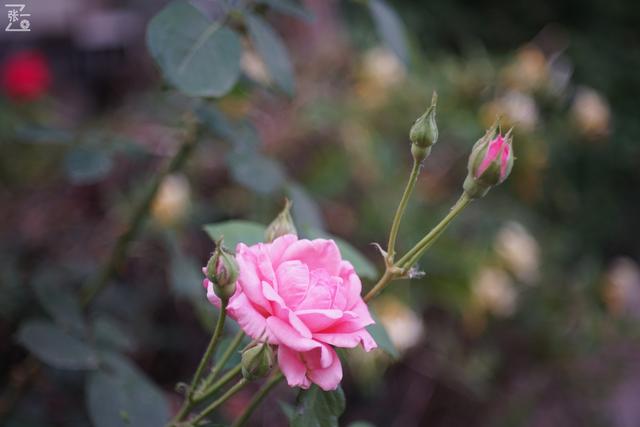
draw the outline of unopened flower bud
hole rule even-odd
[[[266,242],[271,242],[281,236],[288,234],[293,234],[297,235],[297,231],[290,212],[292,204],[288,199],[286,199],[284,208],[266,229],[265,234]]]
[[[215,250],[207,265],[206,271],[207,277],[212,283],[215,294],[223,300],[228,300],[235,292],[239,269],[235,258],[225,250],[222,245],[222,241],[219,241]]]
[[[424,114],[417,119],[411,128],[410,133],[410,139],[412,143],[411,151],[415,160],[421,162],[430,154],[431,146],[437,142],[438,136],[438,130],[436,120],[436,114],[437,94],[434,91],[431,104]]]
[[[477,141],[472,150],[468,164],[468,175],[463,186],[466,193],[471,199],[483,197],[491,187],[501,183],[507,178],[511,171],[514,160],[512,145],[511,129],[506,135],[502,136],[499,131],[497,133],[497,122],[487,132],[481,139]]]
[[[266,377],[269,373],[273,365],[274,359],[273,353],[269,345],[261,343],[249,348],[242,353],[241,360],[242,375],[246,379],[252,381],[261,378]]]

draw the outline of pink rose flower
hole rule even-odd
[[[334,241],[322,239],[310,240],[298,240],[297,236],[289,234],[278,238],[271,243],[259,243],[250,247],[240,243],[236,249],[236,259],[240,270],[235,294],[230,298],[227,311],[247,334],[255,339],[264,338],[271,344],[277,345],[278,364],[290,385],[308,389],[313,382],[324,390],[336,389],[342,378],[342,369],[340,361],[333,347],[354,348],[360,343],[367,352],[378,346],[365,328],[374,322],[361,296],[362,284],[351,263],[342,259],[340,252]],[[207,290],[207,297],[214,304],[219,306],[220,302],[214,293],[212,283],[205,279],[203,285]]]
[[[479,179],[492,164],[496,164],[499,168],[499,183],[503,182],[506,178],[510,170],[510,160],[512,163],[512,154],[510,141],[499,134],[488,144],[488,146],[474,176]]]

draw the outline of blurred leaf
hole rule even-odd
[[[97,344],[109,348],[124,351],[133,351],[135,348],[135,342],[133,338],[130,334],[119,322],[112,318],[103,315],[97,318],[93,322],[93,334]]]
[[[39,359],[43,362],[57,368],[64,369],[90,369],[95,367],[97,362],[96,356],[92,349],[83,342],[60,329],[55,325],[47,321],[35,320],[31,320],[22,324],[17,334],[17,340]]]
[[[149,50],[168,80],[184,93],[193,96],[221,96],[227,93],[236,82],[240,72],[241,43],[238,34],[227,27],[220,21],[209,21],[198,9],[186,2],[178,1],[169,4],[151,20],[147,30],[147,42]]]
[[[271,194],[278,190],[284,185],[285,179],[285,175],[279,163],[253,150],[235,150],[227,156],[227,162],[233,179],[240,184],[260,194]]]
[[[328,239],[333,239],[339,248],[343,259],[345,259],[351,262],[359,276],[372,280],[374,280],[379,276],[376,268],[369,260],[350,244],[341,238],[334,236],[321,230],[313,229],[305,229],[305,235],[311,239],[321,238]]]
[[[168,403],[163,394],[149,379],[126,359],[116,354],[102,354],[105,364],[104,368],[91,373],[88,377],[86,391],[86,400],[91,421],[95,427],[152,427],[163,426],[169,420],[170,414]]]
[[[202,286],[202,282],[204,278],[198,262],[194,259],[188,256],[182,251],[172,234],[167,239],[171,256],[169,273],[172,290],[177,296],[189,298],[202,298],[204,294]]]
[[[48,314],[61,326],[74,332],[79,332],[84,330],[84,322],[80,305],[78,299],[71,290],[59,285],[52,283],[51,278],[46,276],[50,270],[46,270],[39,273],[34,280],[33,287],[38,301]]]
[[[86,146],[77,146],[70,149],[65,156],[64,164],[66,173],[73,184],[92,184],[104,178],[109,172],[112,166],[112,160],[111,153],[104,149],[85,145]]]
[[[369,0],[368,4],[379,35],[385,43],[396,55],[404,64],[408,64],[409,57],[405,29],[403,24],[400,18],[394,10],[383,0]]]
[[[287,186],[286,191],[292,203],[292,213],[296,226],[303,230],[309,228],[320,230],[323,230],[325,226],[320,209],[315,201],[313,200],[302,186],[294,183]]]
[[[0,299],[0,317],[10,320],[18,316],[22,308],[27,304],[30,299],[25,291],[26,287],[21,285],[19,274],[17,267],[17,261],[11,255],[3,254],[0,260],[0,294],[3,296]]]
[[[227,116],[215,106],[208,103],[199,106],[196,112],[200,120],[208,127],[209,131],[213,133],[220,138],[227,141],[232,142],[235,137],[235,131],[233,125]]]
[[[297,403],[294,416],[291,422],[291,427],[338,427],[338,419],[345,409],[345,398],[343,390],[340,386],[336,390],[327,392],[322,390],[314,384],[310,389],[301,391]]]
[[[250,36],[257,51],[262,58],[274,83],[290,96],[294,94],[295,86],[293,69],[287,49],[279,36],[266,21],[259,17],[254,15],[248,15],[246,21]]]
[[[367,421],[356,421],[349,424],[348,427],[375,427],[375,425]]]
[[[257,0],[256,4],[257,3],[261,3],[267,5],[273,9],[281,13],[289,15],[305,20],[309,21],[313,19],[312,13],[307,9],[294,0]]]
[[[399,358],[399,352],[395,347],[388,334],[384,326],[377,315],[374,310],[370,308],[370,313],[372,317],[376,323],[372,325],[367,326],[367,330],[371,335],[378,345],[378,347],[395,359]]]
[[[264,241],[266,227],[261,224],[249,221],[241,220],[231,220],[218,223],[205,225],[204,229],[212,240],[216,240],[223,236],[224,238],[224,246],[230,250],[234,250],[238,243],[244,243],[247,245],[252,245]]]
[[[282,401],[278,401],[279,404],[281,409],[289,422],[290,423],[293,418],[295,414],[295,410],[294,406],[286,402]]]

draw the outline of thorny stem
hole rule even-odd
[[[243,331],[240,329],[231,342],[223,354],[219,361],[217,361],[210,374],[206,377],[200,389],[204,394],[204,390],[211,385],[211,384],[224,367],[233,354],[237,349],[245,335]]]
[[[449,212],[431,231],[397,262],[397,266],[405,273],[411,268],[430,246],[434,243],[455,217],[463,211],[466,206],[473,200],[467,196],[466,192],[464,192]]]
[[[98,274],[83,287],[84,292],[81,302],[82,306],[86,308],[104,289],[113,275],[124,259],[130,244],[136,237],[149,213],[153,201],[161,184],[165,177],[181,168],[195,147],[197,140],[198,129],[195,122],[189,122],[186,134],[178,150],[165,167],[155,176],[138,202],[125,229],[119,236],[108,259],[103,265]]]
[[[422,163],[414,158],[412,170],[408,181],[394,217],[391,228],[389,238],[387,249],[388,255],[387,253],[386,266],[392,266],[395,254],[395,246],[400,225],[405,210],[411,195],[415,187]]]
[[[155,176],[136,206],[126,228],[118,238],[107,261],[103,265],[98,274],[83,287],[85,293],[81,297],[82,308],[86,308],[107,285],[126,255],[129,246],[138,234],[145,219],[148,215],[153,201],[161,183],[166,176],[182,168],[197,143],[199,130],[195,121],[190,118],[185,135],[178,150],[165,167]],[[13,369],[10,377],[19,379],[11,381],[0,400],[0,422],[10,414],[18,401],[27,391],[40,370],[40,362],[30,356],[24,363]],[[24,370],[24,374],[19,373]]]
[[[199,422],[203,420],[211,413],[224,403],[231,397],[247,385],[250,382],[246,379],[242,378],[222,396],[218,399],[213,402],[208,406],[197,416],[186,425],[191,426],[197,426]]]
[[[264,399],[269,393],[284,377],[282,373],[278,371],[279,372],[275,372],[265,385],[254,395],[251,401],[243,413],[232,425],[232,427],[240,427],[244,425],[249,419],[257,407],[261,404]]]
[[[436,241],[455,217],[460,214],[465,207],[472,201],[464,192],[447,215],[426,235],[409,251],[398,261],[391,266],[387,265],[384,274],[369,292],[364,296],[364,301],[368,302],[376,296],[387,287],[390,282],[398,278],[407,277],[411,268],[431,245]]]
[[[221,303],[220,311],[213,335],[203,356],[200,361],[188,390],[184,403],[178,413],[169,425],[173,425],[185,418],[195,404],[194,396],[203,372],[216,348],[223,330],[226,317],[226,307],[228,303],[228,300],[222,300]]]
[[[226,373],[216,382],[213,385],[199,393],[194,396],[193,402],[197,404],[205,400],[210,397],[217,392],[221,388],[234,378],[235,376],[241,372],[242,366],[239,364],[233,368]]]

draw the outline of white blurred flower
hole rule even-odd
[[[497,254],[506,265],[515,275],[518,279],[526,283],[530,284],[536,280],[539,274],[539,246],[536,240],[526,229],[522,224],[515,222],[508,222],[499,231],[494,242],[494,246]]]
[[[491,267],[483,267],[472,280],[472,296],[474,304],[479,308],[487,311],[499,317],[509,317],[515,312],[517,304],[517,293],[508,274],[502,270]]]
[[[190,187],[188,181],[184,175],[180,174],[173,174],[166,177],[162,182],[152,205],[151,210],[153,218],[161,224],[165,226],[169,226],[178,223],[184,219],[188,212],[190,204]]]
[[[604,294],[605,302],[610,311],[615,314],[631,314],[635,317],[640,317],[640,266],[632,259],[625,257],[619,257],[613,261],[606,274],[604,289]]]
[[[424,329],[422,321],[411,308],[397,299],[392,297],[387,296],[380,298],[376,305],[378,315],[390,338],[397,350],[401,353],[407,350],[417,344],[423,335]]]
[[[571,112],[575,122],[582,133],[591,137],[597,137],[606,135],[609,130],[610,118],[611,114],[609,104],[598,92],[591,88],[581,87],[577,91],[572,107]]]

